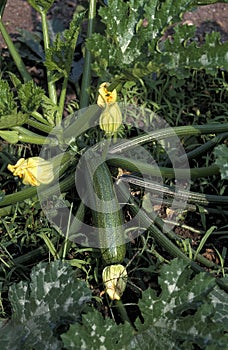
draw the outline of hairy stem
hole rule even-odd
[[[86,47],[85,53],[85,57],[83,71],[83,75],[81,89],[80,104],[80,108],[88,107],[89,103],[90,90],[91,74],[91,52]],[[89,11],[88,19],[87,38],[90,38],[93,32],[94,23],[96,12],[96,0],[90,0]]]
[[[47,20],[46,16],[46,12],[41,11],[40,14],[41,14],[42,28],[43,32],[44,48],[46,54],[50,46],[50,41],[49,37]],[[53,103],[56,104],[57,104],[57,99],[56,88],[54,83],[52,80],[52,73],[48,70],[47,69],[47,74],[48,88],[49,96]]]

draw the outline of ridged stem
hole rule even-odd
[[[150,132],[144,135],[135,137],[129,140],[117,143],[111,147],[109,153],[112,154],[117,154],[134,148],[139,145],[154,141],[157,141],[169,138],[175,137],[179,137],[195,135],[208,134],[216,134],[226,132],[228,132],[228,123],[221,124],[215,123],[214,124],[198,125],[189,126],[171,127],[158,130]]]
[[[87,47],[85,50],[85,57],[84,62],[83,73],[81,89],[80,104],[80,108],[88,107],[89,103],[90,90],[91,76],[91,53],[90,51]],[[93,32],[94,23],[96,12],[96,0],[90,0],[89,3],[88,25],[87,30],[87,39],[90,38]]]
[[[36,196],[37,192],[37,188],[35,187],[30,187],[15,193],[7,195],[4,197],[3,201],[0,202],[0,207],[2,207],[15,204],[15,203],[24,201],[26,199]],[[61,183],[50,187],[46,186],[43,187],[45,192],[46,197],[47,196],[53,194],[60,188],[61,191],[66,191],[70,189],[74,184],[75,180],[75,178],[74,174],[71,174],[65,179],[60,182]]]
[[[41,18],[42,24],[43,35],[44,47],[45,53],[47,53],[47,49],[48,51],[50,45],[50,41],[49,37],[47,20],[46,16],[46,12],[40,11]],[[54,83],[52,80],[52,72],[47,69],[47,76],[48,88],[49,96],[53,103],[56,104],[57,104],[57,99],[56,88]]]
[[[107,159],[108,164],[113,166],[122,168],[132,172],[140,172],[143,174],[154,176],[162,176],[166,178],[176,178],[180,179],[193,178],[199,178],[219,174],[219,169],[216,165],[212,165],[208,167],[194,168],[189,168],[183,169],[177,168],[159,167],[134,159],[129,159],[125,157],[115,156],[109,156],[108,161]]]

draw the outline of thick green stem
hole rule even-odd
[[[30,187],[15,193],[7,195],[4,197],[3,201],[0,202],[0,207],[2,207],[15,204],[15,203],[24,201],[25,199],[30,198],[36,196],[37,192],[37,188],[35,187]],[[70,175],[65,179],[60,182],[61,183],[50,187],[46,186],[44,188],[46,189],[44,189],[46,196],[53,194],[55,194],[59,188],[59,186],[61,191],[66,191],[70,189],[74,184],[75,180],[75,177],[73,173],[72,175]]]
[[[34,144],[39,145],[48,144],[53,145],[57,145],[57,140],[53,138],[53,139],[48,138],[40,136],[34,137],[36,136],[32,136],[22,135],[23,134],[19,135],[19,141],[21,142]]]
[[[228,123],[221,124],[215,123],[213,124],[200,125],[186,126],[174,127],[166,128],[150,132],[145,135],[139,136],[126,141],[120,142],[112,146],[109,152],[111,154],[117,154],[130,149],[134,148],[139,145],[154,141],[157,141],[169,138],[175,137],[179,137],[195,135],[208,134],[216,134],[224,132],[228,132]]]
[[[49,36],[48,31],[48,27],[46,15],[46,12],[41,11],[40,13],[41,15],[42,26],[43,34],[44,46],[45,54],[49,48],[50,44]],[[51,71],[47,70],[47,74],[48,88],[49,96],[53,103],[56,104],[57,104],[57,99],[56,88],[54,83],[52,80],[52,75]]]
[[[173,257],[181,258],[189,264],[194,271],[199,272],[205,272],[205,270],[194,261],[193,261],[172,242],[167,236],[167,232],[165,233],[161,230],[155,226],[154,221],[153,223],[150,217],[142,210],[139,211],[138,205],[136,203],[133,199],[129,198],[129,194],[122,186],[120,190],[123,196],[129,201],[129,208],[130,212],[134,215],[138,215],[140,223],[140,226],[148,228],[147,229],[151,234],[151,235],[160,246],[165,250]],[[215,281],[220,285],[220,287],[227,291],[228,291],[228,284],[219,279]]]
[[[164,249],[173,257],[178,257],[188,262],[191,266],[196,272],[202,272],[203,270],[202,268],[193,261],[188,258],[167,236],[152,223],[150,218],[142,211],[141,210],[138,214],[140,217],[140,221],[143,226],[144,227],[148,227],[148,230],[154,238],[160,245],[163,249]],[[130,210],[135,214],[139,211],[138,210],[137,206],[135,204],[130,206]]]
[[[113,166],[122,168],[132,172],[140,172],[143,174],[155,176],[162,176],[166,178],[172,178],[185,179],[190,177],[192,178],[199,178],[219,174],[219,169],[216,165],[212,165],[208,167],[195,168],[187,169],[173,168],[159,167],[134,159],[130,159],[123,157],[109,156],[108,163]]]
[[[44,132],[48,134],[49,133],[50,133],[53,128],[52,127],[42,123],[35,121],[31,119],[28,119],[27,122],[27,124],[33,127],[34,128]]]
[[[65,129],[64,132],[64,138],[66,139],[74,137],[74,138],[78,136],[91,127],[95,127],[93,126],[96,125],[97,120],[99,120],[101,109],[98,105],[92,105],[79,111],[75,116],[74,120],[70,126]]]
[[[80,104],[80,108],[88,107],[89,103],[90,90],[91,74],[91,52],[86,47],[85,53],[85,57],[83,71],[83,75],[81,89]],[[96,0],[90,0],[89,11],[88,19],[87,38],[90,38],[93,32],[94,23],[96,12]]]
[[[25,82],[27,82],[32,79],[32,78],[28,72],[23,62],[14,45],[3,23],[1,17],[0,19],[0,30],[5,41],[7,45],[9,51],[20,74],[24,81]]]
[[[223,133],[216,136],[195,149],[187,153],[186,154],[188,159],[192,159],[198,157],[202,154],[213,148],[224,140],[228,138],[228,132],[224,133]],[[179,162],[181,162],[185,159],[185,155],[179,158]]]
[[[61,125],[62,118],[63,114],[65,101],[67,89],[68,81],[68,77],[65,77],[62,85],[61,94],[59,100],[59,110],[56,117],[56,125]]]
[[[167,251],[172,257],[178,257],[186,261],[191,264],[192,268],[196,271],[199,272],[203,271],[203,269],[193,261],[192,261],[173,243],[167,236],[167,235],[154,225],[154,223],[151,219],[143,210],[139,210],[139,208],[136,202],[131,198],[129,198],[129,194],[125,187],[121,186],[120,185],[119,191],[122,193],[124,202],[126,200],[129,204],[129,208],[130,212],[134,215],[138,215],[138,219],[141,227],[145,227],[150,232],[152,237],[159,243],[161,247]]]
[[[13,126],[15,127],[11,127],[11,129],[18,132],[20,136],[21,135],[28,136],[38,138],[36,137],[40,138],[40,135],[29,130],[21,126]]]
[[[135,328],[129,317],[126,309],[124,305],[121,300],[115,300],[115,306],[119,314],[121,319],[124,323],[126,321],[134,328]]]
[[[191,192],[186,190],[176,189],[172,187],[165,185],[161,185],[158,183],[145,179],[140,178],[136,176],[130,175],[124,175],[119,178],[119,180],[143,187],[150,191],[157,193],[161,193],[167,196],[176,197],[174,198],[179,200],[183,199],[188,201],[188,203],[193,203],[203,205],[215,204],[220,205],[227,205],[228,201],[228,196],[212,195],[201,193]]]
[[[165,225],[165,223],[151,208],[151,212],[146,214],[154,221],[154,222],[162,232],[163,232],[172,240],[183,242],[183,240],[171,230],[166,228],[167,229],[164,229]],[[198,254],[197,257],[197,261],[209,268],[212,268],[219,269],[220,266],[216,264],[202,256],[203,255]],[[195,250],[191,248],[193,255],[195,252]]]

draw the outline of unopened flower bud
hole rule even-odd
[[[122,116],[121,111],[117,103],[112,103],[114,104],[107,105],[103,112],[101,113],[99,122],[100,128],[104,131],[107,136],[115,134],[119,127],[121,126],[122,122]]]
[[[109,296],[111,300],[120,300],[121,297],[126,287],[127,283],[127,272],[125,268],[125,267],[120,264],[116,264],[118,265],[114,265],[106,266],[103,270],[102,274],[103,284],[104,282],[106,292]]]

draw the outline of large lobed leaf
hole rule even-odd
[[[31,283],[22,282],[12,285],[9,292],[9,299],[11,303],[13,311],[13,315],[11,320],[0,328],[0,347],[2,350],[7,349],[13,350],[14,349],[33,349],[38,350],[61,349],[61,342],[57,337],[58,330],[65,327],[73,322],[79,321],[81,317],[81,313],[85,306],[86,302],[91,301],[91,292],[87,287],[85,282],[77,280],[73,269],[68,264],[57,261],[52,263],[40,263],[32,270],[31,277]]]
[[[73,17],[72,21],[70,23],[69,29],[67,29],[61,33],[57,33],[51,47],[47,50],[46,54],[46,58],[45,65],[49,71],[52,71],[53,75],[53,81],[59,80],[62,77],[68,77],[71,67],[75,50],[75,47],[77,42],[81,24],[85,14],[84,12],[80,13],[76,12]]]
[[[228,149],[227,145],[223,144],[216,147],[215,146],[214,153],[214,154],[216,158],[215,163],[219,168],[221,174],[221,178],[227,180],[228,178]]]
[[[126,2],[120,2],[117,0],[108,0],[108,6],[101,8],[99,12],[101,19],[105,26],[104,34],[94,33],[92,37],[87,40],[87,46],[94,57],[93,69],[99,76],[108,77],[118,74],[122,70],[122,76],[132,74],[132,76],[139,78],[162,69],[171,71],[174,74],[187,74],[189,68],[199,69],[204,68],[210,73],[214,73],[219,68],[228,68],[228,43],[220,44],[218,32],[207,36],[205,44],[201,46],[196,46],[194,42],[189,45],[189,39],[194,39],[195,33],[195,26],[182,26],[184,25],[175,26],[175,33],[172,39],[165,39],[164,33],[169,26],[179,22],[183,13],[191,9],[197,2],[190,0],[165,1],[145,0],[130,0]]]
[[[198,348],[207,349],[227,349],[227,337],[223,333],[227,330],[228,314],[227,294],[218,288],[216,285],[215,279],[203,272],[193,277],[191,270],[182,260],[174,259],[171,264],[162,267],[159,280],[160,286],[162,290],[159,296],[154,291],[150,289],[144,292],[139,304],[144,320],[143,325],[138,319],[136,324],[137,332],[128,323],[118,326],[110,320],[104,320],[97,311],[91,312],[89,314],[83,315],[82,324],[77,323],[71,325],[69,331],[61,336],[66,349],[105,349],[113,350],[117,348],[123,350],[142,349],[147,350],[153,349],[157,350],[170,349],[177,350],[181,349],[185,350]]]

